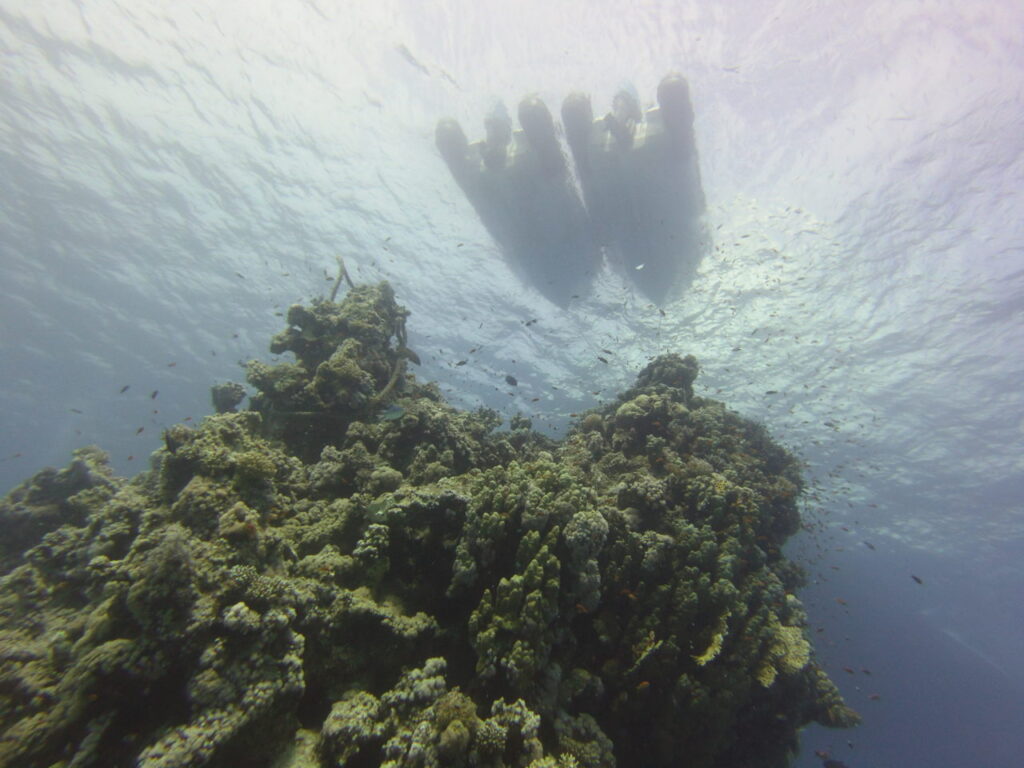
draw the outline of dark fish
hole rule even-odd
[[[460,243],[462,242],[458,243],[456,247],[459,248],[463,247],[464,245],[464,243]]]
[[[864,540],[866,541],[863,541],[864,545],[868,547],[869,549],[874,550],[876,549],[875,546],[868,541]]]
[[[538,322],[538,318],[534,318],[524,323],[525,326],[528,327]]]
[[[244,275],[241,273],[236,271],[235,273],[237,277],[238,277],[241,279],[246,279]]]
[[[603,363],[606,364],[608,364],[608,360],[603,357],[599,356],[597,356],[597,359]]]
[[[144,427],[139,427],[136,432],[136,435],[140,434],[144,431]]]
[[[505,379],[506,383],[512,386],[517,386],[518,383],[516,378],[511,375],[506,375]]]
[[[535,397],[531,399],[531,402],[537,402],[541,399],[539,397]]]
[[[125,393],[130,387],[130,385],[124,385],[120,390],[121,394]]]
[[[151,399],[155,399],[158,395],[158,390],[154,390],[150,395]]]
[[[610,355],[614,354],[613,353],[611,350],[605,349],[600,350],[605,354]]]
[[[659,308],[659,312],[662,317],[665,317],[666,315],[666,314],[664,310]]]
[[[917,583],[919,584],[923,584],[923,580],[917,576],[912,574],[911,575],[912,579]]]
[[[465,365],[468,361],[464,359],[455,363],[455,367],[459,367]]]
[[[76,408],[70,408],[70,411],[77,414],[81,414],[84,413],[80,410]]]
[[[171,368],[176,366],[176,362],[172,362],[168,364],[167,367]]]
[[[778,394],[778,390],[767,390],[766,392],[765,390],[765,395],[773,395]]]

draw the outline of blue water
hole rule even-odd
[[[817,748],[852,766],[1015,766],[1024,752],[1024,386],[1024,9],[1015,2],[801,2],[669,3],[634,11],[622,3],[394,2],[107,3],[61,1],[35,5],[0,0],[0,489],[6,490],[44,465],[64,465],[72,448],[95,441],[109,451],[121,474],[141,470],[165,426],[209,412],[209,384],[243,377],[237,361],[262,356],[289,303],[329,290],[339,252],[357,280],[389,279],[411,313],[409,343],[424,361],[419,376],[438,381],[456,404],[530,413],[543,431],[564,432],[569,416],[624,387],[649,357],[665,350],[696,354],[703,366],[696,388],[763,422],[804,459],[816,487],[804,513],[811,528],[790,544],[815,581],[804,594],[821,659],[865,723],[851,732],[807,731],[800,766],[820,765]],[[554,108],[569,90],[587,90],[602,111],[622,82],[632,81],[646,107],[661,76],[675,67],[689,79],[712,245],[688,291],[659,309],[614,272],[603,271],[583,299],[561,308],[516,279],[446,169],[432,142],[436,119],[453,115],[475,139],[490,103],[536,92]]]

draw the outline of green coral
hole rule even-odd
[[[539,436],[520,418],[504,433],[494,411],[459,412],[406,372],[405,312],[385,285],[356,287],[343,301],[293,307],[271,350],[295,354],[295,362],[249,364],[254,410],[215,414],[198,425],[170,427],[149,471],[127,482],[113,477],[98,449],[77,451],[68,469],[42,471],[0,502],[4,534],[0,567],[0,766],[265,766],[286,750],[322,765],[608,768],[642,754],[648,766],[782,765],[795,748],[798,729],[813,719],[834,727],[858,721],[813,657],[796,595],[802,574],[782,556],[782,544],[800,525],[795,503],[802,487],[798,463],[758,426],[693,391],[697,360],[671,355],[656,358],[618,400],[581,415],[580,426],[559,444]],[[381,406],[396,399],[402,410],[395,419],[378,419]]]

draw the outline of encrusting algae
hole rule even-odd
[[[560,443],[541,437],[520,417],[504,432],[495,411],[459,412],[406,371],[405,312],[384,284],[354,287],[340,303],[321,300],[288,311],[288,328],[271,342],[274,353],[294,352],[295,363],[250,363],[251,407],[236,413],[238,387],[219,388],[217,415],[168,429],[150,470],[129,480],[114,478],[98,448],[80,449],[66,470],[43,470],[0,501],[0,657],[0,767],[25,768],[256,766],[479,766],[483,768],[604,768],[612,766],[784,766],[805,723],[850,726],[858,721],[811,655],[799,600],[800,570],[781,556],[781,545],[800,525],[796,503],[802,485],[797,462],[758,426],[692,391],[698,367],[694,357],[661,356],[615,402],[581,415],[579,427]]]

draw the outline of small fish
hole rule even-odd
[[[76,408],[70,408],[70,411],[77,414],[81,414],[84,413],[80,410]]]
[[[237,277],[238,277],[241,279],[246,279],[244,275],[241,273],[236,271],[235,273]]]
[[[455,363],[455,367],[459,367],[465,365],[468,361],[464,359]]]
[[[420,61],[416,59],[409,49],[404,44],[400,44],[395,47],[395,49],[405,61],[424,75],[429,76],[430,72],[428,68],[423,65]]]
[[[599,356],[597,356],[597,359],[603,363],[606,364],[608,364],[608,360],[603,357]]]
[[[130,387],[130,385],[124,385],[120,390],[120,394],[122,394],[126,392]]]
[[[525,326],[528,327],[538,322],[538,318],[534,318],[524,323]]]
[[[845,606],[847,605],[847,601],[845,599],[836,597],[835,601],[840,605]]]
[[[874,545],[868,541],[864,540],[866,541],[863,541],[864,545],[870,549],[870,550],[874,550],[876,549]]]
[[[874,701],[879,701],[881,698],[880,694],[875,693],[877,694],[873,694],[869,695],[869,700]]]
[[[144,425],[143,427],[139,427],[136,432],[136,436],[137,435],[141,434],[144,430]]]
[[[662,317],[665,317],[666,315],[665,311],[663,309],[659,308],[659,312]]]
[[[192,420],[192,418],[193,417],[189,416],[183,419],[184,422],[188,422]]]
[[[535,397],[531,399],[531,402],[537,402],[542,398],[538,397]]]
[[[643,262],[635,267],[635,271],[639,271],[644,269],[645,265]]]
[[[395,404],[391,404],[380,413],[379,418],[380,421],[394,421],[399,419],[405,414],[405,409]]]
[[[456,247],[459,248],[463,247],[464,245],[465,244],[461,242],[459,243],[458,243]]]
[[[506,375],[505,379],[506,383],[512,386],[517,386],[518,384],[517,380],[514,376],[510,375]]]
[[[150,395],[151,399],[155,399],[158,395],[159,394],[158,390],[154,390]]]
[[[842,670],[851,675],[855,675],[855,671],[853,668],[846,666],[844,666]]]
[[[605,354],[610,355],[614,354],[613,353],[611,350],[605,349],[600,350]]]
[[[778,394],[778,390],[767,390],[766,392],[765,390],[765,395],[773,395]]]
[[[911,574],[911,578],[918,584],[922,584],[923,586],[923,580],[919,577],[915,575]]]
[[[167,367],[172,368],[176,366],[176,362],[172,362],[167,364]]]

